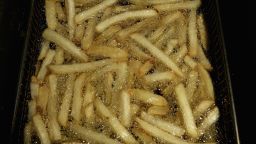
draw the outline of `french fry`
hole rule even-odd
[[[50,138],[52,141],[56,141],[61,140],[61,136],[60,127],[56,119],[57,118],[49,118],[48,125],[48,130]]]
[[[131,121],[131,107],[130,96],[126,91],[122,91],[120,97],[121,97],[120,100],[120,107],[121,122],[123,125],[124,126],[128,128],[130,127]]]
[[[105,20],[106,18],[110,17],[113,12],[113,7],[109,7],[105,9],[103,14],[101,18],[101,21]]]
[[[145,53],[142,49],[135,45],[133,45],[129,47],[129,51],[130,55],[131,55],[135,58],[139,60],[148,60],[152,58],[149,54]]]
[[[133,97],[132,98],[143,102],[149,104],[160,106],[167,106],[168,104],[165,98],[161,96],[150,92],[145,90],[139,89],[130,89],[128,90],[129,94]]]
[[[116,0],[106,0],[101,3],[87,10],[81,12],[75,16],[75,21],[78,25],[79,24],[93,16],[95,16],[95,14],[96,14],[100,11],[101,11],[114,4],[118,1]]]
[[[156,144],[151,136],[150,136],[144,132],[140,129],[136,128],[133,128],[132,131],[142,142],[144,144]]]
[[[165,131],[175,136],[181,137],[180,136],[184,135],[185,131],[184,129],[174,124],[172,124],[172,123],[161,119],[153,116],[142,111],[141,114],[141,118],[145,121]]]
[[[147,113],[153,115],[166,115],[168,113],[169,109],[167,106],[152,106],[148,108]]]
[[[86,72],[95,70],[106,65],[109,65],[113,63],[115,61],[111,59],[106,59],[104,60],[95,61],[86,63],[71,64],[55,65],[49,65],[48,67],[51,71],[52,73],[59,74],[75,73],[82,72]]]
[[[195,69],[197,65],[197,62],[188,55],[187,54],[184,58],[184,63],[193,69]]]
[[[167,47],[164,51],[165,54],[168,55],[172,54],[174,52],[174,48],[177,47],[178,41],[177,39],[173,39],[169,40],[169,42],[167,43]]]
[[[199,62],[206,70],[211,71],[213,68],[210,62],[207,58],[201,46],[199,46],[198,51],[198,56],[197,57],[199,58]]]
[[[211,78],[209,74],[205,69],[206,68],[204,68],[200,65],[198,65],[197,68],[199,73],[200,81],[202,83],[200,83],[203,87],[205,91],[208,95],[208,97],[214,99],[215,95],[214,96],[214,91],[213,84]]]
[[[175,32],[173,27],[172,27],[168,29],[167,29],[165,33],[159,37],[159,39],[155,42],[155,46],[162,49],[162,46],[166,46],[165,45],[167,42],[169,38],[170,40],[170,38],[174,33]]]
[[[199,33],[200,37],[200,41],[205,51],[206,49],[207,51],[208,45],[208,40],[207,42],[208,36],[207,38],[207,33],[203,17],[203,14],[202,13],[198,15],[197,18],[197,26]]]
[[[124,88],[127,81],[128,75],[128,67],[126,62],[122,62],[121,64],[120,62],[117,73],[117,77],[113,84],[113,88],[114,92],[115,92]]]
[[[88,24],[84,34],[84,37],[82,38],[81,43],[83,49],[86,50],[91,47],[95,33],[96,18],[94,17],[93,17],[88,20]]]
[[[60,107],[60,109],[58,115],[58,121],[60,124],[61,125],[65,127],[67,126],[68,116],[70,107],[73,94],[74,86],[75,76],[74,74],[70,74],[66,82],[66,88],[63,99],[62,98],[62,103]]]
[[[170,81],[175,80],[176,76],[173,72],[169,71],[165,71],[167,72],[156,72],[152,74],[149,74],[144,76],[144,80],[148,83],[150,83],[160,81]]]
[[[96,56],[101,56],[110,58],[115,59],[123,60],[127,60],[128,56],[128,53],[124,50],[119,48],[106,46],[101,45],[103,46],[95,46],[87,50],[87,54],[89,55]]]
[[[75,121],[79,122],[81,118],[81,110],[83,102],[83,97],[82,99],[83,92],[83,88],[85,84],[85,81],[86,75],[87,74],[83,73],[77,77],[74,84],[74,90],[72,102],[71,116],[73,117]]]
[[[63,7],[62,7],[60,2],[56,2],[55,4],[57,16],[58,19],[64,21],[66,20],[66,16],[64,12]]]
[[[192,70],[188,75],[188,78],[186,88],[187,96],[189,97],[187,97],[190,103],[193,102],[194,98],[195,97],[193,97],[198,85],[199,76],[198,72]]]
[[[94,87],[89,83],[87,84],[86,85],[86,89],[83,100],[83,107],[85,107],[89,105],[90,103],[94,103],[92,102],[94,101],[96,92]]]
[[[161,61],[163,63],[169,68],[171,69],[180,76],[184,77],[183,76],[183,74],[177,65],[166,55],[160,50],[147,40],[145,37],[140,34],[135,33],[137,34],[132,34],[131,37],[133,39],[144,47],[148,50],[149,50],[151,54]]]
[[[71,130],[77,133],[80,138],[84,140],[88,140],[88,139],[98,143],[109,144],[119,144],[121,143],[117,141],[110,138],[106,136],[102,133],[99,133],[95,131],[89,129],[81,126],[77,124],[71,124],[70,127]]]
[[[103,42],[108,40],[109,39],[110,39],[118,32],[122,29],[122,27],[118,25],[115,25],[111,26],[99,35],[95,40],[97,43],[103,43]]]
[[[36,99],[38,97],[39,89],[39,83],[36,77],[34,76],[31,77],[30,88],[31,98],[34,99]]]
[[[38,60],[43,60],[47,54],[48,53],[49,45],[50,44],[49,41],[43,41],[41,44],[40,55],[39,53]]]
[[[41,143],[44,144],[51,144],[51,142],[46,128],[45,124],[42,119],[42,118],[39,114],[35,114],[37,115],[33,116],[33,124],[35,128],[35,130],[37,134],[39,137]]]
[[[188,53],[188,49],[187,49],[186,45],[182,45],[184,46],[181,46],[178,52],[174,54],[176,55],[172,56],[174,57],[174,61],[177,63],[180,63],[186,55]]]
[[[140,68],[138,72],[138,76],[141,77],[147,74],[153,67],[152,61],[150,60],[149,60],[145,62]]]
[[[57,64],[63,64],[64,60],[64,50],[60,48],[57,48],[56,51],[55,58],[54,56],[55,64],[59,65]]]
[[[163,4],[174,3],[181,2],[181,0],[147,0],[146,3],[149,4],[155,5],[156,4]]]
[[[105,97],[104,101],[106,105],[109,105],[111,103],[112,97],[113,87],[112,87],[114,79],[113,74],[110,72],[109,72],[105,75],[104,82],[104,87],[105,85],[104,91],[105,93]]]
[[[55,4],[56,2],[52,0],[45,0],[45,11],[46,9],[45,13],[46,17],[46,22],[49,29],[54,30],[56,29],[57,23],[56,11]]]
[[[137,104],[131,104],[130,109],[131,113],[131,117],[134,117],[138,112],[140,108]]]
[[[201,4],[201,0],[194,0],[192,1],[187,1],[179,3],[165,4],[161,4],[153,6],[153,7],[159,11],[172,11],[184,9],[197,9]]]
[[[32,123],[30,122],[26,124],[24,130],[24,144],[31,144],[31,139],[33,130],[32,127]]]
[[[193,57],[196,56],[197,56],[199,43],[198,40],[197,34],[196,23],[196,10],[194,9],[190,11],[189,18],[188,29],[188,33],[189,49],[189,55]]]
[[[86,119],[87,122],[94,122],[95,120],[95,116],[94,107],[93,103],[89,103],[91,104],[88,104],[84,110],[84,112]]]
[[[182,14],[180,11],[176,11],[176,12],[171,13],[162,18],[162,19],[161,21],[162,25],[167,25],[174,22],[175,21],[180,18],[181,18]]]
[[[36,100],[37,107],[38,107],[44,112],[42,113],[46,113],[47,109],[47,106],[49,94],[49,89],[47,85],[44,85],[40,87],[39,90],[38,96]]]
[[[166,31],[166,26],[161,26],[159,27],[152,33],[151,34],[148,38],[148,40],[149,40],[154,43],[155,42],[156,42],[159,37],[164,34],[165,29]]]
[[[144,18],[156,16],[158,15],[156,11],[154,10],[139,10],[135,11],[132,11],[126,12],[119,14],[107,19],[102,22],[101,22],[96,26],[96,30],[99,32],[103,32],[105,29],[114,24],[128,19],[140,18]]]
[[[126,143],[130,143],[135,144],[138,142],[135,139],[125,128],[119,121],[108,109],[99,99],[95,99],[95,102],[94,102],[97,112],[102,116],[106,118],[109,124],[115,132],[116,134],[120,136],[120,138]]]
[[[214,101],[210,100],[204,100],[201,102],[194,108],[193,113],[193,114],[196,120],[198,118],[211,107],[214,103]]]
[[[87,62],[88,58],[88,56],[84,53],[73,43],[72,42],[61,35],[57,33],[56,32],[49,29],[45,29],[43,33],[43,37],[47,40],[51,41],[55,43],[62,48],[67,52],[69,53],[78,59],[84,61],[82,62]]]
[[[210,111],[206,117],[205,117],[203,121],[200,125],[198,129],[200,135],[204,134],[206,130],[218,120],[220,115],[219,112],[219,110],[216,106],[214,109]]]
[[[149,134],[160,139],[165,141],[169,143],[176,144],[189,144],[183,140],[176,137],[156,127],[138,118],[135,119],[135,120],[143,130],[147,132]]]
[[[32,118],[36,113],[37,112],[36,107],[36,101],[34,100],[32,100],[28,102],[28,119],[31,120]]]
[[[66,10],[67,18],[69,33],[69,38],[72,39],[73,39],[76,27],[75,20],[74,22],[75,12],[75,4],[74,0],[65,0],[65,4]]]
[[[39,80],[44,80],[48,70],[47,71],[47,66],[52,63],[53,60],[56,52],[53,50],[48,50],[47,54],[44,60],[38,73],[37,78]]]
[[[198,132],[193,115],[189,102],[187,98],[187,94],[184,85],[181,83],[175,87],[176,98],[179,106],[180,107],[183,118],[184,123],[186,130],[190,136],[194,138],[198,137]]]
[[[181,18],[177,20],[177,32],[179,44],[180,46],[186,44],[187,44],[188,34],[188,23],[186,18],[184,17],[186,16],[182,16]]]
[[[80,42],[82,39],[84,35],[85,30],[85,26],[82,22],[82,24],[76,26],[75,32],[74,35],[74,39],[76,42]]]

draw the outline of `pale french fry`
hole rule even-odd
[[[197,56],[199,43],[197,35],[196,20],[196,10],[194,9],[190,11],[189,18],[188,29],[188,33],[189,49],[189,55],[193,57],[196,56]]]
[[[50,138],[52,141],[56,141],[61,139],[61,136],[60,127],[56,119],[57,118],[49,118],[48,125],[48,130]]]
[[[153,58],[151,56],[146,53],[137,46],[135,45],[133,45],[129,47],[129,51],[130,55],[131,55],[135,58],[139,60],[147,60]]]
[[[58,115],[58,121],[60,124],[61,125],[65,127],[67,126],[68,116],[70,107],[73,94],[73,89],[74,91],[73,87],[74,87],[75,76],[74,74],[70,74],[66,82],[66,88],[63,99],[62,98],[62,103],[60,107],[60,109]]]
[[[48,112],[47,111],[47,106],[49,94],[49,89],[47,85],[44,85],[40,87],[39,90],[38,96],[36,100],[37,100],[37,107],[41,108],[41,109],[43,112],[44,113]]]
[[[40,55],[39,53],[38,60],[43,60],[47,54],[48,53],[49,45],[50,44],[49,41],[43,41],[41,44]]]
[[[140,129],[136,128],[133,128],[132,131],[142,142],[144,144],[156,144],[151,136],[150,136],[144,132]]]
[[[108,137],[104,134],[103,133],[99,133],[95,131],[89,129],[81,126],[77,124],[71,124],[70,129],[78,134],[79,137],[84,140],[88,140],[88,139],[98,143],[109,144],[119,144],[121,143]]]
[[[188,53],[188,49],[187,49],[186,45],[182,45],[184,46],[181,46],[178,52],[174,54],[176,55],[173,56],[176,63],[180,63],[187,54]]]
[[[197,9],[201,4],[201,0],[194,0],[192,1],[187,1],[179,3],[167,4],[161,4],[153,6],[153,7],[159,11],[171,11],[183,9]]]
[[[128,19],[141,18],[146,18],[156,16],[158,15],[156,11],[154,10],[139,10],[135,11],[130,11],[119,14],[114,16],[107,19],[102,22],[101,22],[96,26],[96,30],[99,32],[103,32],[105,29],[114,24]]]
[[[51,70],[52,73],[61,74],[73,73],[82,72],[86,72],[95,70],[106,65],[109,65],[113,63],[115,61],[111,59],[107,59],[103,60],[96,61],[85,63],[70,64],[56,65],[51,65],[47,67]]]
[[[56,11],[55,4],[56,2],[52,0],[45,0],[45,8],[46,22],[49,29],[54,30],[56,29],[57,23]]]
[[[187,144],[189,143],[172,135],[152,125],[147,122],[144,121],[138,118],[135,119],[137,123],[138,123],[141,128],[149,134],[160,139],[165,141],[169,143],[176,144]]]
[[[105,46],[101,45],[103,46],[95,46],[87,50],[87,54],[89,55],[96,56],[101,56],[110,58],[123,60],[127,60],[128,56],[128,53],[124,50],[119,48],[113,47]]]
[[[71,115],[74,119],[75,120],[78,122],[80,121],[81,117],[81,110],[83,102],[83,97],[82,99],[83,92],[83,88],[85,84],[85,81],[86,75],[87,74],[83,73],[77,77],[75,81],[74,87],[74,91],[73,95],[72,104]]]
[[[148,108],[147,113],[151,114],[152,115],[166,115],[168,113],[169,109],[167,106],[152,106]]]
[[[139,106],[135,104],[131,104],[131,109],[130,107],[131,111],[130,109],[131,113],[132,116],[130,117],[134,117],[138,112],[140,108]]]
[[[142,111],[141,114],[141,118],[145,121],[165,131],[175,136],[179,136],[179,137],[183,135],[184,135],[185,131],[184,129],[172,123],[161,119],[153,116]]]
[[[184,123],[186,130],[190,136],[196,138],[198,136],[198,132],[197,129],[193,115],[189,102],[187,98],[187,94],[184,85],[181,83],[175,87],[176,98],[179,106],[180,107],[183,118]]]
[[[153,67],[152,61],[150,60],[149,60],[145,62],[140,68],[138,72],[138,76],[141,77],[147,74]]]
[[[160,106],[167,106],[168,104],[165,98],[161,96],[145,90],[139,89],[130,89],[128,90],[129,94],[133,97],[132,98],[143,102],[149,104]]]
[[[181,2],[181,0],[146,0],[146,3],[149,4],[154,4],[152,5],[157,4],[163,4],[174,3]]]
[[[104,89],[105,94],[105,98],[104,100],[105,104],[109,105],[111,102],[112,98],[113,86],[112,88],[113,82],[114,81],[113,74],[110,72],[109,72],[105,75],[104,84],[105,88]]]
[[[115,92],[122,89],[123,88],[124,88],[127,81],[128,75],[128,67],[126,62],[122,62],[121,64],[120,62],[117,73],[117,77],[113,84],[113,89]]]
[[[166,31],[166,26],[165,25],[163,26],[158,27],[153,33],[150,33],[152,34],[148,37],[148,41],[149,40],[154,43],[155,42],[156,42],[159,37],[164,34],[165,29]]]
[[[173,72],[169,71],[165,71],[167,72],[156,72],[152,74],[149,74],[144,76],[144,80],[148,83],[150,83],[160,81],[170,81],[175,80],[176,76]]]
[[[183,74],[178,66],[166,55],[160,50],[151,43],[143,36],[141,34],[137,34],[136,32],[136,34],[132,34],[131,37],[133,39],[144,47],[148,50],[149,50],[151,54],[161,61],[163,63],[169,68],[171,69],[180,76],[184,77],[183,76]]]
[[[220,115],[219,112],[219,110],[216,106],[214,109],[210,111],[206,117],[205,117],[203,121],[200,125],[198,129],[200,135],[204,134],[206,130],[218,120]]]
[[[197,62],[188,55],[187,54],[184,58],[184,63],[193,69],[195,69],[197,65]]]
[[[75,0],[76,5],[81,6],[93,3],[98,2],[97,0]]]
[[[82,39],[84,35],[85,27],[85,25],[83,24],[79,24],[81,25],[77,25],[75,30],[74,39],[75,41],[80,42]],[[83,49],[83,46],[82,47]]]
[[[127,88],[130,88],[134,86],[136,78],[137,78],[137,74],[139,70],[139,69],[141,66],[142,65],[140,61],[135,60],[131,60],[128,64],[129,68],[128,66],[129,72],[127,80],[127,85],[126,83]]]
[[[88,21],[88,24],[84,34],[84,36],[81,41],[82,48],[85,50],[86,50],[91,47],[95,33],[96,18],[94,16],[92,19],[91,17]]]
[[[177,47],[178,41],[177,39],[173,39],[169,40],[169,42],[167,43],[167,47],[164,52],[166,55],[169,55],[173,53],[174,52],[174,48]]]
[[[171,13],[162,18],[161,22],[162,22],[163,25],[167,25],[171,23],[172,23],[178,19],[182,16],[182,13],[180,11],[176,11],[176,12]]]
[[[120,113],[121,117],[121,122],[125,127],[129,128],[131,123],[131,107],[130,96],[126,91],[122,91],[120,97],[121,97],[120,100],[120,105],[121,115]]]
[[[114,6],[113,9],[113,13],[120,13],[133,10],[137,8],[135,5],[121,5],[123,6],[116,5],[118,6]]]
[[[159,39],[155,42],[155,46],[162,49],[162,46],[166,46],[165,45],[170,37],[174,34],[175,30],[174,32],[175,29],[172,27],[168,29],[167,29],[165,33],[159,37]]]
[[[187,39],[188,35],[187,37],[188,31],[187,33],[188,29],[188,24],[186,23],[188,23],[186,18],[184,17],[186,16],[182,16],[181,18],[177,20],[177,32],[179,44],[180,46],[188,43],[187,42],[188,37]]]
[[[203,87],[208,95],[208,97],[214,99],[215,95],[214,94],[214,89],[213,84],[211,78],[209,74],[205,69],[206,68],[204,68],[200,65],[197,66],[197,67],[199,74],[201,85],[203,85]]]
[[[56,29],[56,31],[59,35],[60,34],[64,36],[62,37],[69,38],[69,36],[68,27],[66,25],[62,25],[62,24],[58,22]]]
[[[201,102],[194,108],[193,113],[193,114],[196,120],[198,118],[211,107],[214,103],[214,101],[210,100],[204,100]]]
[[[213,69],[211,64],[209,60],[207,58],[201,46],[199,46],[198,50],[198,54],[199,62],[206,70],[211,71]]]
[[[208,40],[207,33],[203,17],[203,16],[202,12],[201,14],[197,15],[197,25],[200,37],[200,40],[202,45],[205,51],[206,49],[207,51],[208,45]]]
[[[108,109],[99,99],[95,99],[95,102],[94,102],[97,112],[101,114],[100,115],[106,118],[109,124],[115,132],[116,134],[120,136],[121,139],[126,143],[136,144],[138,142],[135,139],[125,128],[119,121]]]
[[[84,61],[85,63],[88,59],[88,56],[84,53],[73,43],[72,42],[61,35],[57,33],[56,32],[49,29],[45,29],[43,33],[43,37],[47,40],[51,41],[55,43],[62,48],[67,52],[69,53],[78,59]]]
[[[101,22],[102,21],[111,16],[113,9],[113,7],[109,7],[105,9],[103,14],[101,18]]]
[[[55,64],[59,65],[57,64],[63,64],[64,60],[64,50],[60,48],[57,48],[56,51],[55,58],[54,56]]]
[[[31,144],[31,139],[33,130],[32,127],[32,123],[30,122],[26,124],[24,130],[24,144]]]
[[[55,7],[56,5],[56,9],[57,17],[58,19],[64,21],[66,20],[66,16],[64,12],[63,7],[62,7],[60,2],[56,2]]]
[[[31,98],[34,99],[36,99],[38,97],[39,91],[39,83],[36,77],[34,76],[31,77],[30,88]]]
[[[65,4],[67,17],[68,24],[69,34],[69,38],[72,39],[73,39],[76,27],[75,20],[74,22],[75,14],[75,4],[74,0],[65,0]]]
[[[110,27],[103,32],[97,37],[95,41],[98,43],[102,43],[102,42],[106,41],[111,38],[118,32],[122,29],[122,27],[118,25],[114,25]]]
[[[84,111],[87,123],[88,122],[94,122],[95,120],[95,116],[94,107],[93,103],[92,103],[88,104],[88,105],[85,109]]]
[[[101,11],[114,4],[118,1],[116,0],[106,0],[101,3],[87,10],[81,12],[75,16],[75,21],[77,24],[81,23],[86,20],[98,13],[100,11]]]
[[[33,118],[33,124],[35,128],[35,130],[37,134],[39,137],[41,143],[44,144],[51,144],[51,142],[46,128],[45,124],[42,119],[42,117],[38,114],[36,114]]]
[[[197,72],[193,70],[188,74],[188,78],[186,88],[187,96],[189,97],[187,97],[190,103],[193,102],[194,98],[195,97],[193,97],[198,85],[199,76],[198,72]]]
[[[28,119],[31,120],[32,118],[36,113],[37,112],[36,107],[36,101],[34,100],[32,100],[28,102]]]
[[[44,80],[47,73],[48,72],[47,67],[50,63],[51,64],[54,58],[56,52],[53,50],[48,50],[47,54],[44,60],[38,73],[37,78],[39,80]]]
[[[89,83],[87,84],[86,85],[86,89],[83,100],[83,107],[85,107],[94,101],[96,92],[94,87]]]

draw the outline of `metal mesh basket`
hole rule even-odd
[[[217,135],[218,143],[223,144],[230,144],[239,143],[239,140],[237,128],[235,113],[233,98],[230,80],[226,52],[225,50],[222,32],[218,7],[218,0],[202,0],[202,5],[200,9],[204,14],[206,25],[208,30],[209,46],[209,50],[207,54],[211,62],[213,67],[213,71],[211,73],[214,85],[216,98],[216,103],[220,110],[220,118],[217,124]],[[35,70],[35,66],[39,52],[40,45],[42,32],[45,28],[44,0],[35,0],[32,7],[28,29],[28,34],[26,40],[25,52],[23,58],[23,66],[21,72],[22,79],[19,84],[17,101],[16,103],[14,116],[11,142],[16,144],[23,143],[23,132],[24,126],[27,120],[26,118],[27,112],[27,102],[30,98],[30,94],[29,89],[30,78],[33,74]]]

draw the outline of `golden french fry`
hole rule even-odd
[[[154,10],[150,10],[150,9],[148,10],[141,10],[125,12],[114,16],[105,20],[104,21],[99,23],[96,27],[96,30],[99,32],[103,32],[105,29],[114,24],[128,19],[140,18],[144,18],[156,16],[158,15],[156,11]]]
[[[159,11],[172,11],[176,10],[189,9],[197,9],[201,4],[201,0],[195,0],[191,1],[187,1],[179,3],[167,4],[161,4],[153,6],[153,7]]]
[[[54,30],[56,29],[57,25],[56,9],[55,6],[56,1],[50,0],[45,0],[45,11],[46,9],[45,13],[46,17],[46,22],[49,29]]]
[[[66,82],[66,88],[63,99],[62,100],[62,104],[61,104],[58,116],[58,120],[60,124],[61,125],[65,127],[67,126],[68,118],[69,111],[70,107],[73,94],[74,86],[75,76],[74,74],[70,74]]]
[[[195,98],[193,97],[198,85],[199,76],[198,72],[192,70],[188,75],[187,85],[186,86],[186,90],[189,102],[192,103]]]
[[[143,36],[141,34],[135,33],[137,34],[132,34],[131,37],[133,39],[144,47],[148,50],[149,50],[151,54],[161,61],[163,63],[169,68],[171,69],[180,76],[184,77],[183,76],[183,74],[178,66],[166,55],[160,50],[151,43]]]
[[[209,98],[210,98],[214,99],[215,95],[214,94],[214,89],[212,81],[210,76],[208,72],[199,64],[197,67],[199,74],[200,79],[200,83],[203,87]]]
[[[197,56],[199,44],[197,35],[196,22],[196,10],[194,9],[190,11],[189,18],[188,29],[188,33],[189,49],[189,55],[193,57],[196,56]]]
[[[96,19],[94,16],[92,19],[91,17],[88,21],[88,24],[84,34],[84,36],[81,41],[82,48],[85,50],[86,50],[91,47],[95,33],[95,29]]]
[[[120,102],[121,122],[125,127],[129,128],[131,123],[131,107],[130,96],[126,91],[122,91],[120,96],[121,98],[120,97]]]
[[[84,61],[85,63],[88,59],[88,56],[84,53],[73,43],[72,42],[61,35],[57,33],[56,32],[49,29],[45,29],[43,33],[43,37],[47,40],[51,41],[55,43],[62,48],[67,52],[69,53],[78,59]]]
[[[181,83],[175,87],[176,98],[178,102],[179,107],[180,107],[183,118],[184,124],[186,128],[186,130],[190,136],[195,138],[198,137],[198,133],[197,129],[193,115],[189,102],[187,98],[187,93],[183,84]]]
[[[137,123],[138,123],[141,128],[149,134],[160,139],[165,141],[169,143],[178,144],[188,144],[188,142],[185,142],[185,141],[174,136],[154,126],[138,118],[135,119]]]
[[[196,120],[198,118],[211,107],[214,103],[214,101],[210,100],[205,100],[201,101],[195,108],[194,107],[193,114]]]
[[[154,142],[153,138],[140,129],[136,128],[133,128],[132,131],[143,143],[144,144],[156,144],[156,142]]]
[[[166,115],[168,113],[169,109],[167,106],[152,106],[148,108],[147,113],[151,114],[152,115]]]
[[[93,16],[95,16],[95,14],[96,14],[100,11],[105,9],[110,6],[116,3],[119,0],[106,0],[101,3],[87,10],[81,12],[75,16],[75,21],[78,25],[79,24]]]
[[[46,128],[45,124],[42,119],[42,118],[39,114],[35,114],[37,115],[33,116],[33,124],[35,128],[35,130],[37,134],[39,137],[41,143],[44,144],[51,144],[51,142]]]
[[[101,45],[103,46],[95,46],[87,50],[87,54],[89,55],[96,56],[101,56],[110,58],[123,60],[127,60],[128,56],[128,53],[124,50],[119,48],[113,47],[105,46]]]
[[[141,114],[141,118],[145,121],[165,131],[171,134],[176,136],[180,136],[184,135],[185,131],[184,129],[172,123],[161,119],[153,116],[142,111]]]
[[[83,97],[82,99],[83,92],[83,88],[85,84],[85,81],[86,75],[87,74],[83,73],[77,77],[74,84],[74,89],[72,103],[71,115],[74,119],[75,120],[78,122],[80,121],[81,117],[81,110],[83,102]]]
[[[40,55],[39,53],[38,60],[43,60],[47,54],[48,53],[49,45],[50,44],[49,41],[43,41],[41,44]]]
[[[104,59],[106,60],[92,61],[94,62],[82,63],[71,64],[55,65],[51,65],[47,67],[51,70],[52,73],[61,74],[73,73],[80,72],[86,72],[95,70],[106,65],[109,65],[113,63],[115,61],[111,59]]]
[[[66,16],[64,12],[63,7],[62,7],[60,2],[56,2],[55,4],[57,16],[59,20],[65,21],[66,20]]]
[[[130,89],[128,90],[129,94],[133,97],[132,98],[143,102],[149,104],[160,106],[167,106],[168,104],[165,98],[161,96],[145,90],[139,89]]]
[[[48,70],[47,71],[47,66],[52,63],[53,60],[56,52],[53,50],[48,50],[47,54],[44,60],[38,73],[37,78],[39,80],[44,80]]]
[[[78,134],[78,138],[79,137],[84,140],[88,140],[88,139],[98,143],[109,144],[119,144],[121,143],[108,137],[104,134],[103,133],[99,133],[95,131],[89,129],[81,126],[77,124],[71,124],[70,129]]]

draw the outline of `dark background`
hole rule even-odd
[[[229,66],[230,70],[233,90],[236,109],[241,143],[249,143],[250,136],[248,130],[252,129],[253,124],[250,126],[249,120],[254,116],[253,104],[251,106],[249,101],[253,101],[255,96],[255,90],[249,88],[250,82],[254,82],[253,72],[255,67],[252,63],[255,58],[255,45],[252,40],[255,35],[252,28],[246,24],[252,23],[251,17],[249,15],[253,9],[251,9],[240,1],[238,2],[233,1],[219,0],[225,42],[228,55]],[[17,86],[19,75],[20,64],[22,53],[22,46],[23,48],[26,32],[27,23],[28,19],[24,16],[28,13],[29,8],[24,9],[26,4],[31,0],[0,0],[0,133],[1,131],[0,138],[2,143],[8,139],[12,124],[12,115],[13,115]],[[250,105],[251,109],[248,109]]]

